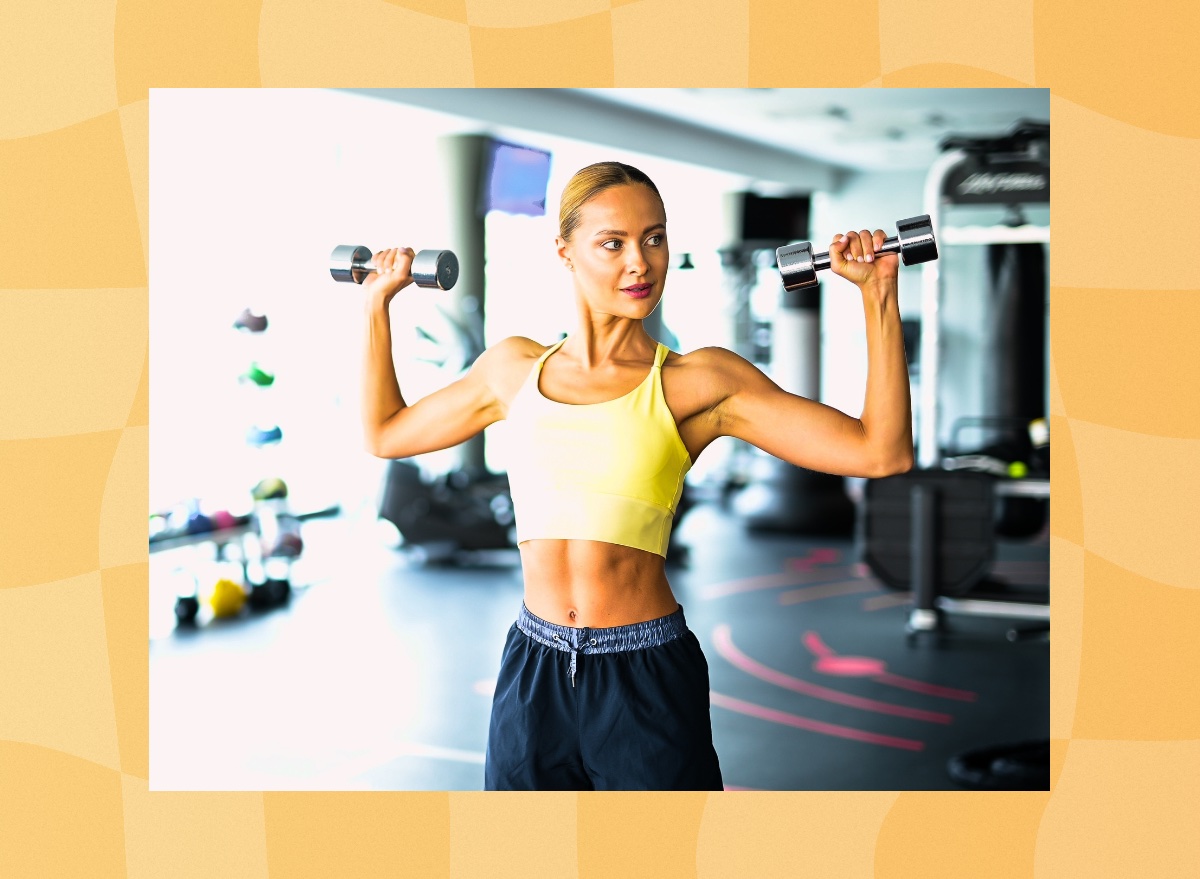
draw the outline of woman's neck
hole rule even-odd
[[[569,356],[586,369],[607,363],[622,361],[638,361],[653,357],[657,344],[645,330],[640,319],[585,314],[576,330],[568,337],[563,346]]]

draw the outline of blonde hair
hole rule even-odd
[[[612,161],[592,164],[576,172],[563,190],[560,202],[560,224],[559,235],[564,241],[568,241],[579,223],[582,207],[590,200],[604,191],[616,186],[638,184],[648,187],[662,202],[662,198],[656,186],[644,172],[630,165]]]

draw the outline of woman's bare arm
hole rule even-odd
[[[462,443],[507,415],[507,396],[501,389],[511,384],[518,359],[524,357],[529,364],[528,349],[537,343],[518,337],[512,337],[496,344],[481,354],[464,376],[410,405],[404,404],[397,386],[394,391],[401,405],[385,417],[378,417],[388,409],[378,408],[376,418],[368,423],[364,415],[364,427],[367,449],[371,454],[384,458],[407,457],[447,448]],[[395,372],[391,369],[393,384]]]
[[[464,377],[410,405],[402,397],[394,365],[389,307],[399,290],[411,283],[412,249],[396,248],[375,253],[371,261],[383,271],[372,274],[364,286],[366,297],[366,324],[362,386],[362,423],[365,448],[373,455],[386,458],[407,457],[450,447],[465,441],[505,415],[505,407],[495,389],[504,383],[498,378],[516,350],[525,348],[514,340],[506,340],[481,354]]]
[[[796,466],[839,475],[880,477],[912,469],[913,461],[909,383],[897,297],[897,257],[890,254],[875,256],[874,251],[886,237],[881,229],[872,234],[864,230],[835,240],[830,249],[832,270],[860,286],[866,319],[868,374],[864,408],[860,418],[854,418],[826,405],[784,391],[748,361],[720,348],[707,353],[714,375],[717,403],[713,412],[717,433],[738,437]],[[869,252],[872,258],[861,262],[854,258]]]

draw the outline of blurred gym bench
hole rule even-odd
[[[1037,621],[1033,626],[1009,629],[1008,638],[1013,641],[1049,632],[1049,583],[1044,590],[1008,590],[1002,582],[989,578],[995,557],[995,503],[1001,497],[1049,498],[1048,478],[1005,479],[977,472],[915,469],[904,474],[866,482],[859,537],[864,562],[887,587],[912,592],[912,603],[906,627],[910,640],[922,633],[942,631],[944,614],[972,615]]]

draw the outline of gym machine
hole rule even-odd
[[[939,310],[943,294],[938,262],[930,261],[923,266],[920,344],[920,379],[917,469],[905,474],[868,482],[864,492],[865,515],[860,524],[859,541],[866,564],[888,587],[911,590],[914,598],[906,626],[910,641],[922,633],[939,633],[944,613],[1014,618],[1039,621],[1030,630],[1010,629],[1010,640],[1048,631],[1049,593],[1013,595],[985,577],[993,559],[996,529],[995,505],[1009,499],[1026,502],[1049,498],[1048,457],[1045,477],[1003,476],[947,467],[963,461],[944,457],[939,442]],[[1049,227],[1022,222],[1019,205],[1049,203],[1049,125],[1022,121],[1007,135],[996,138],[948,138],[926,181],[925,199],[930,225],[937,228],[942,246],[1049,243]],[[1009,222],[992,226],[956,226],[942,220],[947,207],[960,204],[1000,205],[1009,207]],[[1011,422],[1015,419],[1001,416],[973,420]]]
[[[1028,458],[1040,474],[1033,479],[1014,468],[995,468],[1003,460],[993,455],[949,455],[939,445],[939,347],[942,280],[938,264],[930,261],[923,269],[920,339],[920,380],[917,470],[866,484],[859,539],[866,565],[888,586],[913,592],[906,630],[910,644],[922,633],[941,634],[944,613],[1035,620],[1027,629],[1009,628],[1010,641],[1049,632],[1049,590],[1016,594],[988,577],[1001,522],[996,515],[997,503],[1036,504],[1049,498],[1048,434],[1030,414],[1046,402],[1024,388],[1039,385],[1044,331],[1044,274],[1026,271],[1011,248],[992,262],[993,280],[1007,271],[1006,284],[994,304],[989,351],[995,372],[988,380],[990,415],[956,420],[950,435],[956,453],[958,430],[968,421],[984,427],[1028,426],[1033,448]],[[1020,205],[1049,203],[1049,124],[1023,121],[998,138],[948,138],[926,179],[926,209],[944,245],[1048,245],[1049,226],[1025,222]],[[948,775],[965,788],[1001,790],[1048,790],[1050,786],[1049,739],[1041,738],[976,747],[956,754],[947,761]],[[958,204],[1003,205],[1009,210],[1004,223],[990,226],[955,225],[944,220],[945,208]],[[1007,376],[997,360],[1022,359]]]

